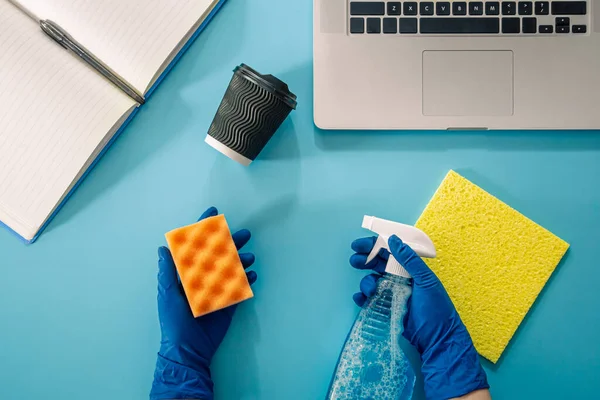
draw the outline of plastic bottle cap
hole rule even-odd
[[[388,244],[389,240],[389,236],[381,234],[380,237],[385,243],[385,248],[390,251],[390,255],[387,262],[385,272],[391,274],[407,278],[411,278],[411,276],[405,268],[395,259],[390,250]]]
[[[391,274],[407,278],[411,278],[411,276],[405,268],[391,255],[390,255],[387,263],[386,266],[385,272]]]

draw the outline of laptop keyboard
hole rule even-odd
[[[451,1],[421,2],[408,1],[349,1],[349,30],[350,34],[451,35],[473,34],[480,35],[581,35],[587,33],[589,22],[587,1]]]

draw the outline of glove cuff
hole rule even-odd
[[[446,341],[429,349],[422,356],[423,365],[422,370],[424,378],[426,399],[448,399],[460,397],[477,390],[489,388],[486,374],[481,365],[478,354],[466,329],[463,335],[453,335]]]
[[[209,369],[198,371],[168,359],[158,354],[154,378],[150,395],[150,400],[185,399],[213,400],[213,384]]]

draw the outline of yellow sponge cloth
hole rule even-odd
[[[476,348],[481,355],[496,363],[516,330],[570,245],[453,171],[450,171],[415,225],[428,234],[436,246],[437,258],[425,260],[442,282],[473,339]]]

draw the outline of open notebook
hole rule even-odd
[[[137,111],[138,104],[93,69],[46,36],[39,27],[39,19],[48,19],[57,23],[73,37],[147,98],[182,53],[222,5],[225,0],[107,0],[97,1],[75,0],[0,0],[0,221],[28,242],[34,241],[92,166]]]

